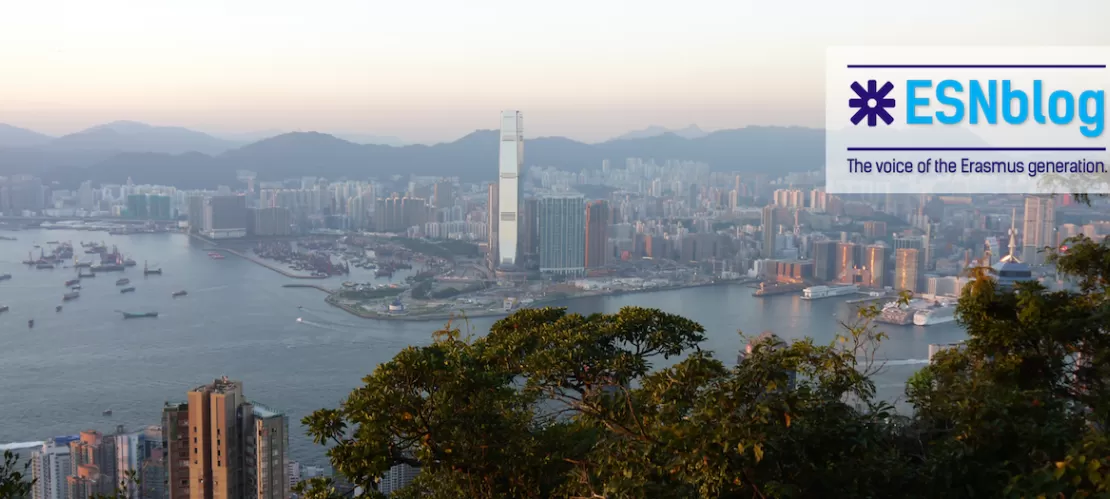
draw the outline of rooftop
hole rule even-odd
[[[264,418],[271,418],[284,415],[283,413],[271,408],[257,402],[251,401],[253,414],[257,417]]]

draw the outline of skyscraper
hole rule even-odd
[[[761,254],[763,258],[774,258],[775,252],[775,243],[776,213],[775,206],[771,205],[763,206],[761,219],[762,223],[762,229],[763,249]]]
[[[517,264],[517,255],[519,248],[518,212],[520,196],[520,187],[519,178],[523,163],[523,121],[520,111],[503,111],[501,115],[501,132],[500,136],[498,206],[499,214],[498,243],[499,266],[512,267]]]
[[[920,250],[913,248],[900,248],[896,250],[896,260],[893,287],[900,291],[904,290],[916,293],[918,289]]]
[[[191,446],[188,475],[189,498],[194,499],[236,499],[240,498],[287,499],[289,495],[287,472],[287,422],[284,415],[247,400],[244,395],[242,383],[225,377],[189,391],[187,408],[189,432],[185,444]],[[171,443],[168,450],[172,453],[179,449]],[[179,435],[167,431],[167,435]]]
[[[42,448],[32,453],[32,471],[35,482],[32,491],[33,499],[66,499],[68,490],[66,478],[71,468],[70,459],[70,450],[64,437],[51,440],[43,444]]]
[[[863,260],[862,265],[860,286],[879,289],[883,287],[887,276],[886,263],[888,253],[886,245],[877,244],[866,246],[863,251]]]
[[[1042,250],[1046,247],[1055,247],[1057,243],[1055,236],[1055,200],[1048,196],[1027,196],[1025,200],[1023,229],[1022,234],[1023,238],[1022,259],[1027,264],[1033,266],[1044,264],[1047,254]]]
[[[585,266],[585,218],[584,199],[581,195],[548,196],[539,200],[540,268],[541,272],[576,275],[583,273]]]
[[[586,206],[585,263],[585,268],[598,268],[606,265],[606,252],[608,237],[609,215],[609,204],[603,200],[590,201]]]
[[[488,204],[487,208],[488,216],[488,246],[489,264],[491,269],[496,268],[499,261],[498,253],[499,237],[499,187],[498,183],[491,183],[488,187]]]
[[[838,242],[830,240],[824,240],[813,243],[814,278],[821,281],[830,282],[837,280],[837,256]]]

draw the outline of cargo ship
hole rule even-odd
[[[920,326],[925,326],[948,323],[955,321],[955,313],[956,307],[951,304],[937,304],[929,308],[918,310],[914,315],[913,324]]]
[[[134,292],[135,291],[135,287],[128,287],[120,290],[121,295],[122,294],[125,293]]]
[[[117,286],[124,285],[128,284],[130,282],[129,279],[125,278],[122,278],[118,280],[117,279],[116,284]]]
[[[77,291],[72,291],[63,295],[63,300],[65,301],[69,301],[78,298],[81,294]]]
[[[127,312],[121,312],[124,319],[143,318],[154,318],[158,317],[158,312],[131,313]]]
[[[859,289],[857,285],[831,286],[823,286],[819,285],[803,289],[802,299],[808,300],[812,300],[854,294],[858,293]]]

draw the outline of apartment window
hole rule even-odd
[[[194,453],[195,455],[199,453],[198,448],[194,447]]]
[[[195,438],[194,436],[193,443],[195,444],[199,443],[196,441],[198,440],[196,436]]]
[[[217,462],[217,466],[219,467],[222,466],[222,462],[218,460]]]

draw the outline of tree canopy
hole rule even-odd
[[[908,381],[905,394],[911,410],[901,415],[875,396],[873,352],[883,337],[871,323],[875,310],[866,311],[831,344],[765,339],[734,367],[699,349],[705,330],[693,320],[651,309],[627,307],[614,314],[577,315],[558,308],[522,310],[496,323],[485,337],[470,337],[448,323],[431,345],[407,348],[375,370],[337,409],[321,409],[303,420],[315,442],[325,445],[336,473],[373,497],[378,479],[397,463],[421,467],[417,479],[395,495],[402,497],[546,498],[829,497],[1110,497],[1110,444],[1104,432],[1110,409],[1110,339],[1106,334],[1110,272],[1110,245],[1079,237],[1051,261],[1076,284],[1076,291],[1051,291],[1033,281],[1010,290],[981,273],[961,296],[956,316],[969,335],[962,347],[944,351]],[[333,497],[337,489],[325,478],[303,485],[307,497]]]

